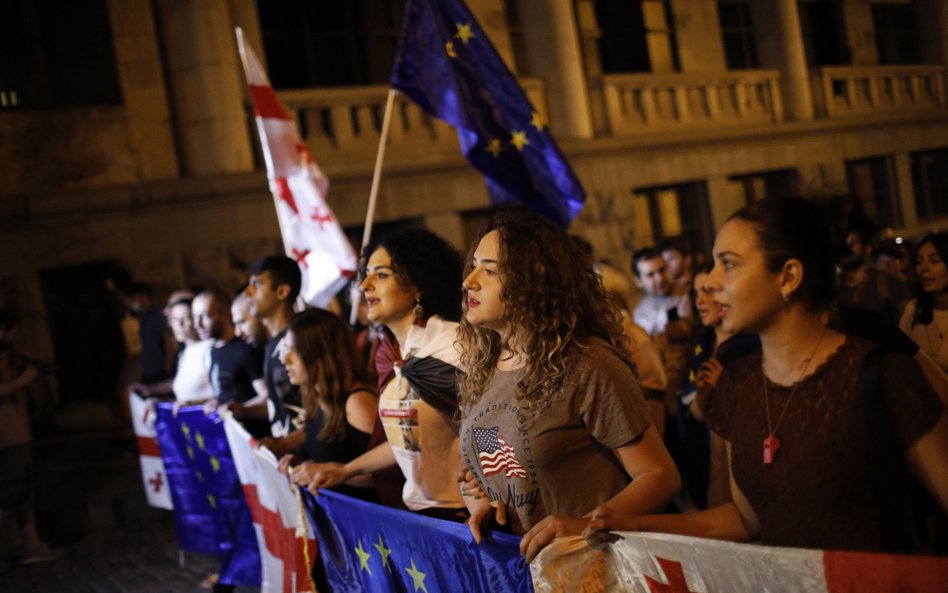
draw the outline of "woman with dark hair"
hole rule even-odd
[[[621,516],[609,509],[597,509],[588,533],[609,529],[664,532],[740,541],[758,540],[765,544],[826,549],[905,551],[916,549],[906,500],[905,461],[944,508],[948,508],[948,426],[942,404],[908,354],[877,350],[871,342],[829,329],[826,324],[835,294],[831,234],[818,205],[799,198],[765,199],[737,211],[719,231],[714,247],[715,266],[706,284],[724,313],[722,324],[727,331],[759,334],[762,348],[728,365],[717,384],[707,412],[707,425],[727,442],[732,502],[705,511],[675,516]]]
[[[305,438],[298,454],[305,460],[294,468],[292,478],[294,482],[307,484],[311,479],[317,463],[333,462],[346,463],[366,452],[375,421],[378,400],[373,389],[368,386],[364,366],[355,350],[351,335],[345,323],[333,313],[320,309],[308,309],[290,318],[282,345],[281,359],[286,368],[290,383],[300,387],[305,419],[303,430]],[[341,492],[366,499],[374,499],[371,492],[354,484],[340,484],[336,489]],[[280,461],[285,467],[293,460],[291,456],[286,456]]]
[[[918,344],[920,349],[944,371],[948,373],[948,302],[948,243],[948,231],[926,235],[918,245],[916,260],[916,268],[919,280],[919,290],[916,298],[907,305],[900,322],[900,328]]]
[[[308,483],[311,488],[330,487],[353,477],[373,473],[380,487],[378,471],[397,464],[405,479],[400,500],[408,509],[443,519],[462,520],[467,516],[455,479],[460,462],[457,440],[457,427],[452,419],[457,407],[456,389],[459,355],[455,344],[460,305],[461,263],[459,254],[441,238],[426,230],[411,229],[372,243],[364,250],[361,274],[368,319],[385,327],[386,331],[376,357],[380,393],[379,415],[385,441],[349,463],[321,466]],[[391,505],[391,498],[380,488],[380,496]]]
[[[513,532],[524,535],[520,551],[530,560],[557,536],[581,533],[588,521],[588,513],[603,503],[620,513],[641,514],[661,509],[679,490],[678,473],[650,419],[633,366],[617,308],[608,296],[589,256],[580,251],[563,230],[544,220],[523,214],[501,215],[482,232],[471,253],[465,287],[464,314],[459,335],[467,375],[461,380],[461,449],[465,462],[488,498],[469,498],[470,529],[479,542],[483,525],[492,520],[504,525],[509,519]]]

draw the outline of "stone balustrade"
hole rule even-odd
[[[945,108],[945,67],[936,65],[900,65],[896,66],[856,66],[824,67],[813,71],[813,90],[819,114],[825,117],[855,116],[876,113],[906,112]]]
[[[683,129],[691,130],[701,126],[724,126],[783,121],[783,110],[780,89],[780,76],[778,71],[762,70],[744,70],[712,73],[634,74],[605,75],[602,80],[609,124],[613,135],[626,135],[644,132]]]
[[[383,85],[371,86],[282,91],[278,93],[291,116],[296,118],[301,134],[318,162],[344,160],[355,155],[374,154],[378,145],[388,88]],[[395,99],[389,134],[388,154],[393,157],[406,154],[412,156],[458,150],[457,137],[453,127],[427,115],[414,102],[399,93]],[[521,79],[520,83],[534,107],[546,120],[547,110],[544,83],[538,79]]]

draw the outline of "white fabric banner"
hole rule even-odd
[[[146,401],[134,392],[130,392],[129,397],[133,428],[138,445],[143,484],[149,506],[171,510],[173,506],[165,472],[157,440],[157,436],[154,425],[157,416]]]
[[[948,592],[948,558],[828,551],[743,544],[664,534],[640,533],[618,533],[616,542],[590,544],[580,536],[558,539],[543,550],[531,565],[535,593],[599,592],[624,593],[820,593]]]
[[[357,271],[359,259],[326,201],[329,182],[314,161],[308,148],[299,135],[294,121],[287,113],[270,84],[252,48],[246,44],[239,28],[237,32],[238,46],[255,111],[256,122],[287,255],[299,263],[303,277],[302,296],[311,306],[326,307],[333,297]]]
[[[316,560],[315,536],[287,475],[279,472],[276,459],[267,448],[258,448],[253,438],[228,413],[224,426],[236,469],[244,490],[256,532],[262,565],[261,593],[295,593],[313,590],[309,569]]]

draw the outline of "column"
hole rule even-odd
[[[781,84],[784,109],[787,119],[798,120],[810,120],[814,118],[813,100],[810,90],[809,76],[801,27],[796,0],[752,0],[752,16],[755,27],[755,39],[760,53],[762,65],[766,68],[778,68],[781,72]]]
[[[843,5],[843,17],[852,66],[878,65],[878,56],[873,26],[871,4],[858,0],[844,0]]]
[[[580,48],[580,40],[572,0],[521,0],[517,5],[524,43],[524,75],[541,78],[545,81],[551,131],[558,137],[592,138],[593,130],[589,97]]]
[[[714,230],[717,232],[734,212],[746,205],[747,201],[742,184],[738,182],[731,181],[724,177],[706,180],[706,185]]]
[[[726,70],[721,29],[715,0],[671,0],[671,5],[680,64],[682,72],[712,71],[717,72]]]
[[[903,220],[903,227],[909,229],[916,227],[919,223],[915,198],[915,192],[912,173],[910,155],[907,153],[898,153],[893,156],[895,175],[895,182],[899,203],[901,209]]]
[[[243,99],[243,79],[227,0],[207,0],[200,2],[184,2],[172,0],[157,0],[156,7],[171,97],[172,110],[177,136],[182,174],[190,178],[253,170],[253,162]]]

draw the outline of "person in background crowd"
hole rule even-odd
[[[900,321],[900,328],[916,342],[922,351],[934,361],[943,371],[948,372],[948,263],[948,232],[940,232],[928,235],[919,242],[916,256],[919,287],[916,298],[907,305]]]
[[[192,314],[198,335],[203,340],[211,340],[209,375],[217,405],[228,407],[254,437],[259,438],[269,435],[269,423],[266,419],[267,393],[262,371],[251,347],[244,341],[236,337],[230,313],[230,302],[226,294],[217,290],[208,290],[197,295],[192,303]]]
[[[656,531],[739,541],[759,540],[763,544],[827,549],[899,551],[917,550],[908,513],[904,461],[927,487],[943,509],[948,508],[948,425],[943,406],[910,356],[898,352],[877,350],[870,342],[829,329],[825,324],[835,294],[834,271],[828,253],[833,253],[833,240],[818,205],[799,198],[767,198],[737,211],[719,231],[714,248],[715,266],[707,283],[724,312],[723,327],[730,332],[758,333],[763,348],[728,365],[716,386],[707,413],[708,426],[727,441],[733,501],[713,509],[680,515],[630,516],[605,507],[595,511],[586,536],[596,538],[602,530]]]
[[[722,458],[725,443],[706,428],[702,412],[726,364],[760,347],[757,336],[742,334],[735,335],[723,327],[723,309],[714,299],[707,283],[712,265],[706,265],[694,275],[695,304],[699,319],[704,329],[695,346],[688,367],[688,374],[679,392],[676,421],[680,445],[676,462],[682,475],[684,489],[694,507],[702,509],[720,504],[729,500],[726,458]]]
[[[456,421],[459,354],[455,345],[460,308],[461,256],[441,238],[426,230],[411,229],[370,243],[363,251],[361,275],[368,320],[386,327],[376,358],[380,390],[379,413],[380,420],[367,453],[346,464],[329,464],[315,472],[309,484],[311,488],[332,487],[353,477],[372,473],[381,499],[385,504],[406,506],[410,510],[441,519],[462,521],[468,516],[458,488],[456,476],[461,467]],[[391,477],[378,472],[397,463],[404,477],[404,486],[398,499]],[[384,431],[384,442],[380,438],[379,427]]]
[[[838,277],[838,301],[843,305],[875,312],[886,316],[893,325],[897,324],[910,295],[905,285],[897,278],[877,269],[872,266],[872,247],[878,236],[878,228],[864,216],[856,215],[850,222],[846,237],[849,253],[837,261],[840,271]]]
[[[564,231],[545,220],[523,214],[501,216],[483,230],[470,255],[461,328],[462,362],[469,372],[461,379],[461,445],[463,458],[488,498],[468,499],[471,532],[479,543],[484,525],[510,523],[513,532],[524,535],[520,548],[528,561],[556,537],[580,533],[588,522],[587,514],[601,504],[635,515],[661,509],[678,491],[680,478],[651,421],[633,367],[617,310],[606,293],[589,257],[577,248]]]
[[[173,362],[174,354],[168,347],[166,340],[167,323],[161,308],[154,304],[152,287],[143,283],[132,283],[129,292],[129,308],[138,320],[141,349],[141,371],[140,382],[147,385],[152,384],[158,384],[171,377],[169,360]]]
[[[289,405],[298,408],[301,404],[299,388],[291,383],[279,355],[279,346],[285,334],[287,323],[294,313],[294,304],[301,290],[302,277],[299,265],[292,259],[282,255],[275,255],[261,258],[251,267],[251,277],[245,292],[251,302],[251,312],[266,328],[270,338],[264,351],[264,376],[269,399],[267,405],[272,435],[278,437],[285,436],[294,428],[291,421],[292,415],[285,405]]]
[[[266,328],[253,314],[252,302],[242,288],[235,297],[231,306],[232,321],[235,329],[235,334],[260,353],[261,365],[263,360],[265,346],[270,339]]]
[[[881,239],[874,245],[871,252],[874,267],[898,279],[906,288],[910,295],[917,292],[918,280],[915,270],[915,259],[914,250],[910,251],[913,247],[906,241],[897,242],[893,239]],[[907,268],[903,265],[905,261],[912,262]]]
[[[666,264],[666,273],[670,281],[681,290],[686,292],[692,289],[693,277],[693,268],[694,264],[689,243],[683,236],[665,238],[656,247]]]
[[[34,508],[35,499],[34,468],[34,458],[29,407],[30,394],[27,388],[40,377],[37,369],[19,358],[12,350],[18,330],[17,318],[10,311],[0,310],[0,517],[5,518],[11,516],[15,520],[19,533],[19,546],[22,551],[21,562],[26,564],[56,559],[59,555],[51,549],[38,533]]]

